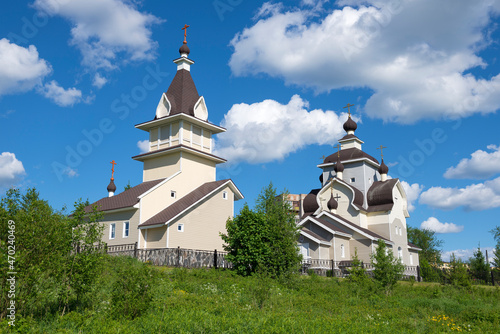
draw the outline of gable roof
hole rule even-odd
[[[146,192],[164,180],[165,179],[160,179],[151,181],[144,182],[121,193],[117,195],[110,197],[105,197],[90,205],[84,208],[86,213],[92,212],[92,208],[95,204],[100,211],[107,211],[124,208],[132,207],[139,202],[139,196]]]
[[[139,225],[139,228],[148,226],[168,224],[169,222],[188,210],[193,207],[205,198],[219,190],[226,185],[230,185],[233,189],[238,197],[244,198],[234,184],[231,179],[226,179],[218,181],[208,182],[202,185],[164,209],[146,221]]]
[[[356,230],[362,234],[368,235],[371,239],[376,240],[381,239],[392,244],[393,244],[393,242],[386,238],[368,229],[362,227],[351,222],[340,216],[336,214],[324,211],[319,215],[324,214],[325,214],[330,216],[334,218],[341,223],[342,223],[347,227],[351,229]]]
[[[200,97],[190,73],[191,72],[184,69],[179,69],[177,72],[166,93],[167,98],[171,104],[171,108],[170,115],[182,113],[194,116],[194,106]]]

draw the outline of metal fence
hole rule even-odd
[[[330,260],[312,259],[302,260],[301,273],[315,273],[316,275],[334,277],[345,277],[349,276],[352,266],[353,268],[352,261],[338,261]],[[403,274],[403,278],[408,279],[413,276],[417,281],[421,281],[419,266],[405,266]],[[367,274],[371,276],[374,268],[371,263],[366,263],[360,262]]]
[[[138,260],[160,266],[170,266],[190,268],[231,268],[231,264],[225,259],[227,253],[216,250],[212,251],[176,248],[139,249],[137,247],[137,243],[129,244],[109,246],[107,248],[107,253],[111,255],[117,255],[130,256],[138,259]]]

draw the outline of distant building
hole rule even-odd
[[[111,246],[138,242],[138,248],[183,248],[205,250],[222,250],[223,241],[218,233],[225,232],[226,219],[234,217],[234,201],[244,198],[232,180],[216,180],[216,165],[227,161],[213,154],[212,136],[227,130],[208,121],[208,110],[204,97],[199,95],[190,73],[191,65],[195,62],[188,58],[190,52],[185,40],[179,51],[181,56],[173,61],[177,66],[177,72],[167,91],[161,97],[153,119],[135,126],[149,134],[148,152],[132,157],[143,164],[143,182],[115,196],[116,188],[113,177],[107,189],[110,194],[85,209],[91,211],[91,206],[96,205],[105,213],[102,222],[106,225],[103,240]]]
[[[318,166],[322,171],[320,178],[320,187],[313,189],[306,195],[288,195],[293,204],[295,212],[300,214],[299,226],[301,227],[299,243],[303,259],[319,260],[350,261],[356,249],[360,260],[368,263],[379,239],[385,242],[389,250],[407,266],[417,266],[419,262],[419,248],[408,243],[406,220],[409,216],[406,194],[399,180],[388,178],[388,168],[382,159],[380,163],[373,157],[362,150],[363,141],[355,135],[357,125],[350,116],[343,126],[346,134],[340,141],[339,151],[325,158]]]

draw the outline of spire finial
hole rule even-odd
[[[348,103],[344,108],[343,106],[344,110],[346,107],[348,110],[349,119],[351,116],[350,107],[354,106],[354,104],[352,104]]]
[[[111,180],[114,181],[114,166],[117,164],[113,159],[112,162],[110,162],[112,165],[112,175]]]
[[[335,149],[337,149],[337,156],[339,159],[340,155],[340,149],[342,148],[340,144],[338,144],[332,147]]]
[[[184,39],[183,44],[187,44],[187,28],[191,27],[190,26],[186,24],[185,25],[182,29],[183,31],[184,29]]]
[[[384,147],[383,145],[381,145],[378,147],[376,148],[381,150],[381,157],[383,161],[383,149],[388,147]]]

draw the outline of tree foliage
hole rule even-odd
[[[84,216],[83,209],[86,204],[81,202],[76,203],[75,214],[70,218],[63,212],[55,211],[47,202],[40,198],[39,193],[34,189],[28,189],[24,195],[12,188],[1,201],[0,208],[0,247],[3,254],[7,254],[8,246],[15,246],[15,260],[11,264],[16,271],[16,301],[18,314],[30,315],[57,310],[65,310],[71,305],[82,303],[92,287],[97,275],[103,251],[93,245],[101,240],[102,226],[96,222],[100,216],[96,210],[88,216]],[[8,226],[10,220],[15,225],[14,242],[8,238]],[[6,290],[2,290],[1,308],[5,311],[8,300]],[[6,288],[6,269],[0,273],[2,286]],[[2,262],[3,268],[7,268],[6,257],[2,256]],[[80,252],[75,252],[78,244]]]
[[[413,244],[422,249],[419,253],[419,262],[421,275],[425,281],[435,281],[440,282],[442,279],[442,272],[438,269],[442,263],[440,246],[444,243],[436,238],[435,232],[427,229],[419,229],[408,226],[408,241]]]
[[[486,262],[486,259],[479,246],[476,251],[475,250],[473,256],[469,260],[469,264],[471,275],[476,279],[483,283],[489,282],[490,270],[489,263]]]
[[[384,290],[386,294],[390,294],[397,281],[401,279],[404,271],[404,266],[400,260],[394,257],[393,252],[389,250],[383,240],[379,239],[375,252],[371,256],[373,268],[373,277],[380,286]]]
[[[497,269],[500,268],[500,226],[498,226],[489,232],[492,233],[496,242],[496,245],[494,250],[493,251],[493,264]]]
[[[468,270],[465,263],[461,259],[456,257],[453,252],[450,258],[450,268],[446,272],[447,280],[453,285],[460,287],[470,287],[471,285],[470,277],[468,273]]]
[[[263,271],[273,277],[279,277],[297,271],[301,258],[297,248],[298,228],[294,221],[294,217],[287,201],[284,201],[282,196],[278,196],[276,190],[272,184],[263,189],[256,202],[255,210],[251,210],[246,204],[238,215],[226,223],[227,234],[220,234],[225,244],[224,248],[228,253],[227,259],[233,264],[233,268],[241,275],[250,275],[258,270]]]

